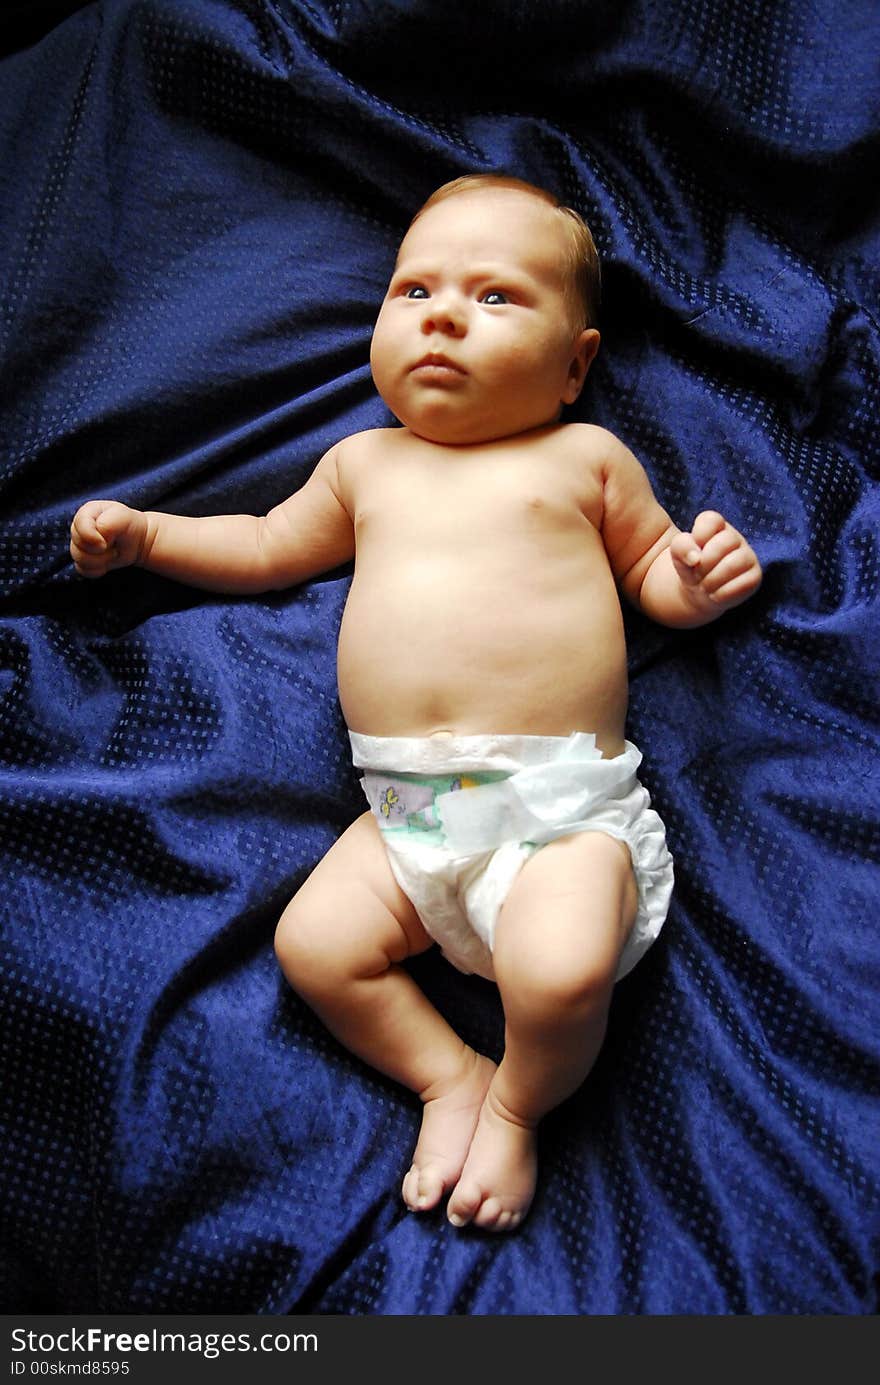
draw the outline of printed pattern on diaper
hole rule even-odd
[[[437,797],[443,794],[479,787],[508,777],[507,773],[495,771],[478,773],[423,777],[416,775],[389,776],[367,770],[362,780],[363,788],[371,808],[383,833],[401,833],[420,836],[442,843],[444,836],[442,823],[435,805]]]

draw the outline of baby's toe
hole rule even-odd
[[[402,1188],[403,1200],[411,1211],[425,1211],[433,1207],[439,1202],[445,1186],[442,1172],[435,1166],[420,1167],[414,1164],[404,1178]]]
[[[457,1227],[461,1227],[471,1222],[481,1207],[483,1200],[483,1193],[477,1184],[464,1184],[460,1181],[456,1186],[447,1208],[447,1217],[451,1224]]]
[[[504,1224],[507,1224],[507,1214],[500,1199],[494,1196],[490,1196],[485,1199],[473,1218],[473,1224],[482,1229],[489,1230],[503,1229],[500,1223],[504,1217]]]
[[[506,1210],[501,1212],[497,1220],[491,1229],[498,1231],[512,1231],[518,1226],[522,1218],[522,1212],[510,1210]]]
[[[418,1189],[417,1185],[418,1181],[417,1171],[412,1166],[404,1177],[401,1188],[401,1193],[403,1200],[409,1209],[413,1211],[417,1203],[418,1193]]]

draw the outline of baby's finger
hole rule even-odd
[[[107,554],[95,555],[78,550],[72,550],[72,555],[76,571],[81,575],[87,577],[96,577],[104,575],[108,569],[109,560]]]
[[[74,517],[71,527],[72,540],[85,548],[91,548],[96,551],[101,551],[106,547],[107,541],[98,527],[97,520],[107,502],[89,502],[78,510]]]
[[[706,510],[697,516],[692,527],[693,536],[698,544],[702,548],[718,533],[728,527],[724,518],[718,511]]]
[[[705,576],[713,571],[722,560],[739,550],[745,547],[743,538],[733,527],[725,523],[724,527],[710,538],[703,546],[701,554],[701,570]]]
[[[761,570],[756,558],[747,545],[743,544],[737,550],[721,560],[704,581],[703,588],[713,601],[728,605],[733,597],[742,599],[756,591],[761,581]]]
[[[702,578],[701,551],[692,534],[680,532],[672,540],[669,551],[680,579],[687,584],[692,585],[698,584]]]
[[[106,554],[108,545],[106,539],[99,535],[96,539],[78,534],[73,537],[71,544],[71,553],[75,549],[84,554],[102,555]]]
[[[761,576],[760,569],[756,567],[750,567],[747,571],[727,582],[715,592],[710,594],[710,600],[726,609],[741,604],[753,595],[761,585]]]

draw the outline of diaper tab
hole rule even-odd
[[[624,796],[637,784],[636,772],[643,756],[633,744],[626,741],[624,754],[611,759],[593,758],[582,760],[567,757],[522,769],[499,783],[487,784],[467,794],[439,794],[434,804],[450,850],[464,854],[492,850],[509,841],[543,844],[566,834],[566,826],[575,827],[589,817],[596,804]]]

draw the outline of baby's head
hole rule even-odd
[[[591,235],[580,217],[544,190],[512,177],[480,175],[456,180],[438,189],[417,212],[401,245],[392,279],[374,329],[371,363],[377,387],[394,414],[414,432],[430,441],[454,445],[475,444],[528,431],[556,422],[562,407],[575,401],[598,346],[599,263]]]
[[[579,328],[598,328],[601,296],[601,274],[599,258],[591,232],[580,214],[544,188],[511,176],[499,174],[476,174],[463,176],[446,183],[433,192],[411,220],[410,228],[434,206],[450,198],[483,189],[506,189],[536,198],[554,211],[558,225],[566,297],[572,316],[573,325]]]

